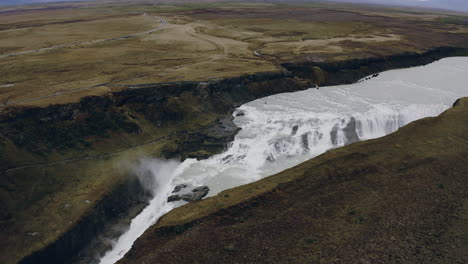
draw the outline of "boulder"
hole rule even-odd
[[[359,137],[357,133],[357,124],[358,126],[356,119],[353,117],[351,117],[350,120],[346,126],[343,130],[344,134],[345,132],[346,140],[346,144],[349,144],[360,141]]]
[[[200,200],[206,196],[209,192],[209,187],[207,186],[200,186],[202,187],[198,187],[192,190],[193,198],[192,196],[192,201],[196,201]]]
[[[310,150],[309,145],[309,136],[311,133],[312,132],[307,132],[301,135],[302,145],[305,151],[309,151]]]
[[[291,134],[292,136],[296,135],[297,132],[299,127],[298,125],[294,125],[292,129]]]
[[[180,184],[176,186],[172,192],[173,193],[177,193],[181,191],[183,189],[187,187],[187,185],[185,184]]]
[[[352,143],[357,142],[360,140],[358,135],[357,132],[357,122],[355,118],[351,117],[349,121],[346,125],[342,130],[345,136],[346,140],[344,145],[347,145]],[[333,145],[336,146],[338,143],[338,131],[340,127],[337,123],[332,129],[330,133],[331,140]],[[342,121],[345,122],[345,120]]]
[[[172,195],[167,198],[167,202],[172,202],[181,200],[181,197],[178,195]]]
[[[195,188],[190,192],[182,194],[177,194],[169,196],[167,200],[169,202],[173,202],[183,200],[188,202],[192,202],[200,200],[205,197],[208,193],[209,191],[209,187],[207,186],[202,186]],[[182,189],[187,187],[187,185],[183,184],[180,185],[185,187],[182,187],[176,192],[178,192]],[[175,191],[177,187],[178,186],[173,190]]]

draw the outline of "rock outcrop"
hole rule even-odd
[[[283,63],[282,67],[293,73],[294,75],[308,80],[321,86],[326,86],[346,84],[356,83],[362,78],[371,76],[376,78],[379,72],[391,69],[404,68],[416,66],[425,65],[445,57],[450,56],[462,55],[466,53],[466,48],[446,47],[440,47],[428,51],[424,53],[410,53],[398,54],[385,57],[375,57],[332,62],[318,62],[308,61]]]
[[[342,131],[344,138],[344,143],[345,145],[353,143],[359,141],[359,137],[357,133],[357,128],[356,119],[352,116],[349,121],[343,129],[342,127]],[[335,125],[332,129],[330,133],[331,140],[333,145],[337,145],[338,143],[338,130],[341,128],[337,125]],[[345,120],[342,121],[345,122]]]
[[[167,199],[168,202],[173,202],[182,200],[187,202],[191,202],[198,201],[205,197],[209,192],[209,187],[207,186],[200,186],[193,189],[189,192],[183,192],[183,190],[188,186],[185,184],[180,184],[182,185],[177,185],[174,190],[173,193],[179,193],[169,196]]]

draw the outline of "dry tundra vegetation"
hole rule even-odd
[[[279,70],[278,64],[290,60],[303,60],[324,61],[378,56],[404,52],[420,52],[429,48],[447,45],[466,46],[467,26],[462,14],[438,13],[434,11],[408,11],[396,9],[315,3],[292,4],[259,2],[193,3],[169,4],[159,0],[158,3],[136,4],[121,3],[109,4],[86,3],[30,7],[15,11],[3,10],[0,17],[0,56],[13,53],[72,43],[123,36],[138,32],[143,32],[162,25],[154,16],[162,17],[169,23],[162,30],[137,37],[94,44],[77,44],[69,47],[10,57],[0,58],[0,102],[13,103],[83,88],[88,89],[44,99],[20,103],[24,105],[43,105],[75,101],[83,96],[104,94],[117,89],[116,85],[161,82],[206,80],[240,75],[249,73]],[[90,88],[102,84],[106,85]]]
[[[98,107],[108,103],[104,97],[81,102],[78,114],[73,113],[73,119],[55,123],[45,120],[16,119],[12,121],[3,117],[24,107],[40,107],[75,102],[90,95],[110,95],[114,92],[126,91],[122,85],[184,81],[207,81],[261,72],[281,71],[281,63],[292,61],[330,62],[424,51],[441,46],[468,47],[468,27],[466,14],[432,10],[405,10],[397,8],[320,3],[303,1],[296,3],[276,1],[229,1],[158,1],[137,3],[102,1],[7,7],[0,8],[0,229],[0,263],[13,263],[55,241],[65,232],[74,228],[82,217],[87,215],[96,203],[105,197],[126,178],[128,166],[143,156],[161,156],[169,150],[176,153],[180,138],[174,132],[198,129],[215,121],[221,116],[205,110],[201,102],[191,92],[184,92],[164,103],[164,109],[157,105],[113,105],[103,110]],[[182,121],[155,126],[151,118],[160,110],[175,118],[184,111]],[[91,41],[109,39],[157,29],[153,32],[133,37],[97,42]],[[13,56],[6,55],[42,49],[41,51]],[[139,129],[128,126],[125,120],[131,120]],[[75,110],[60,108],[64,112]],[[58,116],[48,112],[46,116]],[[116,102],[122,98],[115,96]]]

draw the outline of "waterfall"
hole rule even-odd
[[[183,170],[183,166],[180,166],[180,162],[174,161],[167,161],[156,159],[143,159],[135,167],[134,172],[138,177],[145,188],[153,194],[153,198],[145,209],[137,216],[132,221],[129,230],[122,235],[114,244],[112,250],[107,252],[101,259],[100,263],[104,264],[116,262],[123,257],[125,253],[129,250],[136,239],[143,234],[145,230],[155,223],[157,219],[175,207],[173,204],[169,204],[164,202],[172,190],[172,180]]]
[[[276,173],[319,155],[329,150],[359,141],[381,137],[386,135],[411,122],[425,117],[436,116],[450,107],[458,97],[468,96],[467,76],[468,70],[468,58],[448,58],[425,66],[385,72],[374,78],[354,84],[305,90],[300,92],[280,94],[259,99],[239,107],[236,111],[245,113],[235,117],[234,123],[242,128],[228,148],[222,153],[205,160],[189,159],[180,164],[166,161],[146,160],[139,165],[137,171],[154,175],[155,183],[150,184],[154,190],[154,198],[146,209],[132,221],[130,228],[116,243],[113,249],[101,259],[101,264],[115,263],[129,250],[136,239],[163,214],[184,203],[167,203],[167,197],[175,186],[182,183],[194,186],[209,185],[211,197],[223,190],[251,182]]]

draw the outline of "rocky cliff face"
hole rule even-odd
[[[131,218],[135,216],[137,212],[129,213],[130,209],[137,207],[142,209],[146,204],[150,196],[136,178],[129,178],[127,182],[124,182],[117,186],[112,192],[108,194],[95,204],[88,215],[83,216],[72,228],[70,232],[66,232],[53,243],[47,247],[28,256],[19,262],[23,264],[52,263],[66,263],[75,257],[76,260],[85,259],[89,261],[93,259],[88,256],[84,254],[77,256],[78,251],[84,248],[90,243],[92,239],[97,237],[105,231],[107,226],[122,218]],[[96,244],[97,247],[102,247],[103,245]]]
[[[396,54],[396,55],[385,57],[349,60],[330,63],[326,62],[293,62],[281,64],[284,68],[301,78],[305,78],[311,80],[312,82],[321,86],[327,86],[354,83],[365,77],[390,69],[404,68],[425,65],[445,57],[458,55],[462,56],[466,56],[467,51],[463,48],[445,47],[441,47],[421,54],[415,53]]]
[[[124,91],[115,93],[111,96],[85,98],[78,103],[51,106],[44,108],[10,108],[0,116],[0,124],[2,140],[9,140],[17,147],[33,153],[49,153],[56,150],[79,149],[87,150],[100,138],[109,138],[114,131],[136,137],[143,133],[142,123],[148,122],[156,128],[174,127],[181,123],[188,123],[202,115],[216,116],[220,120],[226,115],[230,114],[235,107],[254,99],[278,93],[296,91],[319,85],[332,85],[353,83],[364,77],[386,70],[427,64],[444,57],[467,53],[466,49],[444,47],[421,54],[403,54],[380,58],[372,58],[329,63],[323,62],[317,63],[309,62],[287,63],[281,65],[288,71],[282,72],[262,73],[217,81],[203,82],[179,82],[130,86]]]
[[[82,192],[78,187],[69,187],[75,181],[90,181],[85,186],[94,186],[98,191],[89,190],[89,195],[97,197],[89,198],[95,205],[90,204],[85,213],[73,221],[61,223],[53,223],[64,227],[66,232],[47,237],[47,247],[42,247],[39,238],[26,247],[15,248],[17,256],[29,255],[21,261],[27,263],[61,263],[69,261],[93,238],[99,234],[104,224],[115,218],[125,216],[129,208],[147,200],[140,197],[141,187],[121,176],[113,176],[111,172],[102,171],[86,180],[78,178],[80,173],[88,174],[89,167],[101,167],[103,162],[109,159],[107,166],[122,162],[115,155],[125,151],[121,141],[131,142],[126,149],[142,149],[138,155],[184,159],[188,157],[205,158],[220,151],[232,140],[239,129],[232,123],[231,114],[234,107],[261,96],[307,88],[309,82],[293,78],[289,73],[265,73],[205,83],[197,82],[146,85],[142,87],[132,87],[105,97],[88,97],[76,104],[56,105],[45,108],[9,108],[0,118],[1,138],[8,143],[3,151],[1,185],[12,187],[1,190],[4,227],[10,234],[34,219],[31,204],[50,204],[51,200],[58,204],[60,199],[51,198],[51,194],[60,193],[65,189],[76,188],[67,191],[69,196]],[[67,167],[73,167],[75,163],[87,161],[86,168],[78,168],[75,179],[64,177]],[[58,172],[52,168],[59,164],[65,168]],[[102,208],[114,208],[115,212],[110,213]],[[46,222],[47,214],[38,214]],[[25,240],[31,240],[25,231]],[[15,152],[23,155],[8,155]],[[45,235],[46,231],[36,232]],[[21,221],[15,219],[22,216]]]
[[[90,167],[109,159],[111,164],[118,163],[115,154],[139,148],[142,155],[183,159],[187,157],[204,158],[222,150],[238,131],[232,123],[231,114],[235,107],[254,99],[278,93],[296,91],[319,85],[342,84],[356,81],[368,75],[382,70],[426,64],[440,58],[460,54],[467,51],[454,48],[441,48],[422,54],[405,54],[386,58],[357,60],[335,63],[289,63],[282,65],[288,71],[257,74],[209,82],[181,82],[130,86],[109,96],[85,98],[78,103],[52,106],[44,108],[11,108],[3,111],[0,117],[0,178],[1,215],[2,227],[8,235],[21,230],[20,240],[29,239],[22,230],[25,223],[38,220],[33,215],[47,219],[47,213],[31,213],[34,204],[50,204],[53,195],[66,190],[71,197],[81,190],[70,187],[74,181],[80,181],[81,166],[76,169],[76,179],[68,179],[52,168],[57,163],[65,169],[72,168],[70,164],[85,160]],[[83,214],[70,224],[66,220],[55,224],[64,227],[61,232],[52,232],[54,227],[50,227],[50,235],[46,238],[23,244],[8,242],[10,238],[6,235],[4,249],[14,253],[8,255],[1,251],[5,263],[13,263],[24,257],[24,263],[36,263],[40,260],[52,263],[65,262],[79,251],[89,241],[99,233],[99,227],[115,216],[125,214],[128,208],[142,201],[140,196],[130,196],[123,200],[120,211],[110,215],[105,209],[123,196],[121,190],[136,189],[120,187],[130,183],[126,177],[111,177],[105,172],[85,180],[90,181],[89,195],[94,195],[93,206],[83,209]],[[65,253],[56,255],[57,250]]]
[[[131,137],[138,137],[145,132],[144,125],[149,123],[152,128],[161,130],[170,128],[177,129],[181,126],[193,124],[193,120],[206,119],[214,119],[225,120],[224,116],[229,115],[233,108],[256,98],[277,93],[295,91],[307,88],[309,83],[303,80],[294,79],[289,73],[265,73],[211,82],[187,82],[131,86],[126,90],[115,93],[111,96],[98,97],[94,96],[85,98],[78,103],[51,106],[44,108],[11,108],[0,116],[0,122],[1,134],[4,140],[9,140],[17,147],[36,154],[46,155],[54,151],[61,151],[71,149],[83,149],[92,148],[95,142],[110,137],[112,133],[124,133]],[[216,121],[206,129],[195,132],[198,138],[220,138],[226,133]],[[176,152],[182,155],[181,151]]]

